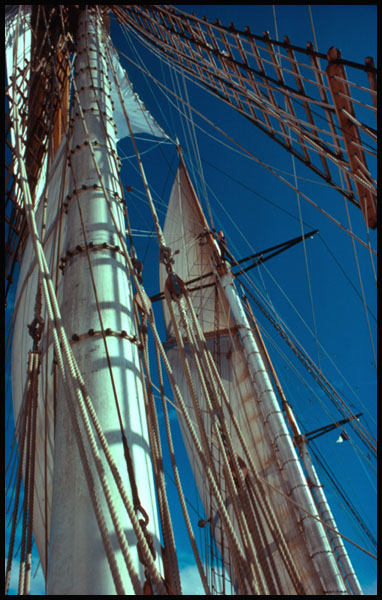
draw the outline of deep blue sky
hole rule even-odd
[[[315,361],[319,360],[324,373],[356,412],[376,414],[376,375],[363,305],[354,288],[361,292],[350,238],[301,199],[301,207],[304,230],[319,229],[320,235],[306,244],[314,311],[313,318],[302,245],[273,260],[251,274],[255,283],[266,297],[271,298],[278,312]],[[262,167],[232,152],[196,128],[198,141],[215,227],[224,230],[234,254],[241,257],[297,236],[301,234],[297,195]],[[312,5],[312,14],[319,51],[324,53],[333,45],[340,49],[344,58],[362,63],[367,55],[376,58],[376,5]],[[327,399],[260,313],[253,309],[270,340],[268,345],[286,393],[305,432],[327,424],[339,416]],[[291,156],[242,117],[187,81],[187,89],[193,105],[263,161],[288,173],[293,170]],[[340,432],[336,430],[317,441],[315,448],[322,454],[371,529],[376,534],[376,499],[370,480],[372,472],[363,466],[352,443],[335,444]],[[181,9],[212,20],[218,17],[225,26],[232,22],[240,29],[248,25],[253,33],[261,34],[267,29],[272,39],[276,37],[274,15],[271,5],[180,5]],[[133,66],[124,61],[135,89],[169,135],[179,137],[190,165],[193,153],[174,108],[169,108],[162,94],[154,90]],[[150,184],[165,204],[168,199],[177,162],[175,149],[169,145],[142,155]],[[308,7],[304,5],[276,5],[276,24],[279,40],[287,34],[292,44],[303,47],[313,39]],[[300,189],[347,225],[343,197],[323,185],[300,181]],[[158,292],[157,255],[156,241],[136,238],[138,257],[144,261],[144,281],[149,295]],[[370,547],[347,516],[325,476],[318,467],[340,531],[362,546]],[[352,546],[347,546],[365,593],[376,593],[376,566],[374,561]],[[376,316],[376,295],[368,251],[356,245],[366,299],[371,312]],[[132,227],[146,230],[152,227],[146,207],[134,194],[128,197],[128,209]],[[163,71],[157,61],[136,43],[135,47],[154,76],[169,83],[168,71]],[[178,548],[183,569],[190,563],[190,550],[183,541],[184,533],[179,523]],[[353,229],[365,240],[365,229],[360,211],[350,206]],[[139,186],[130,161],[123,161],[122,179],[126,185]],[[113,27],[115,45],[136,60],[132,49]],[[301,315],[311,329],[316,327],[318,338],[327,354],[321,349],[318,357],[316,342],[295,312]],[[313,173],[296,162],[297,175],[318,181]],[[286,363],[277,350],[275,344],[287,355],[292,364],[306,379],[296,378],[290,363]],[[130,143],[125,140],[118,145],[128,155],[132,155]],[[362,72],[357,75],[359,85],[368,86],[367,76]],[[196,124],[216,135],[201,119],[195,117]],[[141,142],[142,152],[151,148],[153,143]],[[375,428],[369,416],[364,420],[375,434]],[[165,206],[161,207],[158,200],[159,213],[163,223]],[[371,232],[371,243],[376,247],[376,234]],[[375,331],[375,322],[370,315],[371,326]]]

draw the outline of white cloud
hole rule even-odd
[[[180,570],[180,575],[183,595],[206,595],[199,575],[198,569],[196,565],[190,565],[185,567]]]
[[[201,581],[198,569],[196,565],[189,565],[180,569],[180,575],[183,595],[206,595]],[[225,595],[234,595],[228,592],[228,589]]]

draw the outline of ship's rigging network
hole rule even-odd
[[[376,111],[376,71],[370,59],[363,65],[348,63],[335,50],[324,56],[311,48],[295,48],[287,38],[282,42],[270,39],[269,35],[258,36],[216,23],[212,24],[167,6],[114,5],[102,8],[103,17],[110,8],[120,23],[147,39],[189,76],[196,79],[245,116],[363,211],[366,227],[376,227],[376,184],[369,171],[366,157],[375,139],[375,129],[356,118],[356,103],[344,68],[364,69],[371,88],[356,88],[373,99],[370,111]],[[30,99],[27,111],[12,106],[16,95],[9,94],[10,109],[17,121],[12,140],[10,119],[7,140],[15,161],[8,165],[6,218],[8,225],[6,278],[8,292],[17,261],[21,260],[28,237],[32,236],[40,271],[45,276],[45,301],[50,308],[52,322],[60,321],[51,274],[45,261],[34,219],[34,196],[46,153],[57,151],[68,117],[68,99],[73,83],[70,36],[72,14],[59,8],[48,10],[40,6],[32,12],[33,48],[31,64],[27,66],[18,93],[25,94],[25,80],[30,77]],[[35,335],[36,353],[32,352],[24,416],[19,423],[18,440],[21,447],[14,514],[14,533],[20,509],[17,504],[19,500],[23,459],[29,465],[25,482],[22,553],[19,593],[28,593],[29,560],[32,546],[34,469],[37,411],[36,398],[37,376],[41,367],[38,356],[40,289],[35,298],[35,322],[31,332]],[[267,575],[260,575],[254,548],[249,545],[243,553],[230,526],[225,504],[216,486],[212,465],[215,459],[212,455],[206,469],[215,500],[219,507],[230,547],[234,548],[233,567],[243,578],[235,584],[242,593],[277,593],[281,586],[276,577],[270,575],[263,556],[259,560]],[[149,384],[146,398],[150,427],[155,476],[164,503],[161,509],[162,526],[167,542],[166,582],[179,594],[180,585],[175,566],[171,573],[171,563],[176,561],[163,478],[159,432],[153,391]],[[171,371],[137,269],[133,247],[130,256],[121,238],[121,250],[140,297],[136,318],[139,325],[143,370],[149,383],[150,379],[146,333],[148,320],[153,333],[160,366],[159,354],[171,380]],[[63,331],[57,328],[56,352],[63,379],[67,378],[68,368],[83,417],[88,410],[106,456],[107,447]],[[274,323],[279,333],[347,418],[353,414],[305,353],[278,324]],[[183,326],[205,355],[208,375],[198,373],[204,382],[206,397],[213,396],[209,389],[221,385],[204,345],[205,340],[196,320],[182,314]],[[241,464],[236,464],[228,433],[222,421],[216,432],[226,469],[234,474],[226,477],[226,486],[232,491],[243,477]],[[153,582],[161,593],[166,593],[162,580],[150,557],[150,548],[128,500],[124,497],[149,573],[146,582]],[[177,472],[162,380],[160,375],[161,393],[174,474],[191,540],[194,535],[187,516],[187,509]],[[239,519],[241,531],[248,535],[255,504],[253,491],[239,500],[235,510],[237,516],[247,501],[249,506]],[[280,545],[286,570],[298,593],[303,593],[294,561],[279,530]],[[176,396],[201,461],[208,454],[208,443],[201,448],[181,397]],[[361,423],[353,421],[352,426],[370,452],[375,452],[374,443]],[[206,594],[210,589],[197,548],[193,548]],[[153,202],[149,196],[160,247],[166,247]],[[257,498],[266,521],[276,527],[272,513]],[[97,453],[90,428],[86,433],[93,447],[93,458],[97,463]],[[258,573],[258,580],[254,584],[249,572],[242,565],[247,563],[250,571]],[[314,85],[319,98],[310,97],[305,91]],[[329,60],[326,72],[321,71],[318,59]],[[242,450],[248,465],[252,462],[242,441]],[[256,474],[259,489],[269,484]],[[118,573],[114,571],[116,587],[123,594],[123,588],[118,586]],[[140,583],[135,581],[135,594],[142,593]],[[295,57],[300,53],[309,61],[308,65]],[[49,68],[55,72],[54,84],[48,76]],[[104,341],[111,334],[101,326]],[[272,322],[272,318],[255,298],[260,308]],[[115,526],[122,548],[125,542]],[[226,577],[223,568],[220,575],[222,580]],[[178,345],[183,345],[178,331]],[[130,558],[125,547],[127,565]],[[16,176],[16,164],[21,180]],[[93,502],[97,513],[97,500]]]

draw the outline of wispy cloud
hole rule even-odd
[[[206,595],[199,575],[198,569],[196,565],[187,565],[180,568],[180,575],[183,595]],[[225,595],[232,595],[226,591]]]
[[[188,565],[190,566],[183,567],[180,571],[182,590],[182,595],[206,595],[200,578],[198,570],[196,565]]]

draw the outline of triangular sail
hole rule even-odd
[[[182,158],[172,189],[164,229],[166,243],[172,248],[174,261],[173,270],[185,283],[190,283],[189,287],[195,309],[205,334],[214,333],[218,328],[226,329],[233,324],[227,304],[221,296],[216,310],[215,275],[212,271],[211,252],[207,237],[208,227],[200,208],[198,201],[184,162]],[[167,340],[174,339],[174,332],[169,318],[168,309],[164,303],[164,309],[166,317]],[[160,282],[162,290],[166,277],[166,272],[162,268]]]
[[[301,527],[301,513],[290,503],[291,485],[283,470],[277,450],[264,417],[256,386],[251,377],[239,335],[218,277],[213,270],[210,245],[206,241],[206,224],[183,161],[181,161],[172,190],[164,228],[166,243],[174,253],[173,271],[186,283],[201,278],[188,285],[191,302],[205,336],[208,348],[217,365],[232,412],[235,416],[244,440],[244,448],[232,423],[228,408],[221,399],[222,414],[230,424],[229,432],[233,448],[244,469],[249,468],[244,451],[248,451],[259,479],[250,474],[246,485],[254,485],[264,504],[257,512],[256,501],[253,506],[256,517],[255,529],[260,539],[258,560],[264,593],[291,594],[303,593],[313,595],[322,593],[323,582],[312,561],[310,544]],[[221,491],[237,535],[243,540],[241,526],[236,517],[231,494],[227,486],[227,479],[201,381],[195,363],[194,351],[190,340],[183,334],[185,357],[179,350],[175,342],[173,327],[167,304],[164,300],[163,305],[167,335],[167,353],[178,385],[181,390],[193,423],[197,420],[184,368],[184,360],[188,362],[191,371],[205,431],[208,437],[215,470],[220,480]],[[223,560],[225,570],[231,573],[233,582],[237,581],[216,501],[207,482],[204,469],[182,417],[180,422],[185,444],[210,528]],[[283,553],[283,543],[289,549],[292,567]],[[165,287],[167,274],[161,266],[161,287]],[[277,534],[270,524],[274,517],[281,528]],[[174,313],[180,321],[176,302],[172,302]]]
[[[111,81],[111,88],[110,93],[113,104],[113,117],[117,131],[117,139],[119,140],[130,135],[126,121],[125,112],[128,114],[130,125],[133,133],[143,133],[162,138],[167,138],[168,136],[158,124],[135,92],[126,72],[121,65],[117,53],[112,45],[110,46],[112,66],[109,65],[109,77]]]

